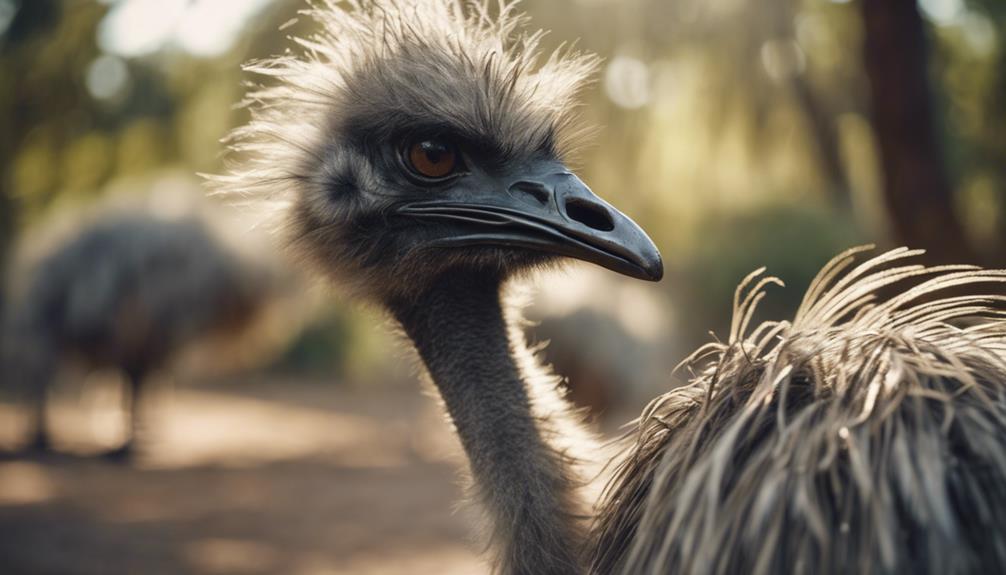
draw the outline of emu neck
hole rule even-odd
[[[412,303],[391,305],[393,312],[413,341],[443,399],[470,463],[476,494],[489,512],[490,547],[498,573],[582,573],[579,557],[583,540],[581,525],[583,518],[575,492],[579,485],[566,454],[549,444],[558,432],[554,420],[535,416],[533,403],[539,396],[539,391],[530,389],[514,356],[514,350],[524,342],[511,342],[500,299],[500,280],[478,275],[450,274]]]

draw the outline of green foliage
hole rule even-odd
[[[312,321],[290,344],[273,367],[274,371],[298,374],[314,374],[336,382],[367,383],[396,379],[395,366],[387,361],[395,348],[392,336],[385,331],[375,329],[375,325],[381,322],[371,311],[336,304],[324,306]]]
[[[933,35],[936,56],[933,73],[944,110],[944,135],[949,158],[958,183],[957,192],[958,210],[971,234],[972,241],[992,260],[1003,261],[1006,257],[1003,247],[1006,243],[1006,44],[1006,4],[993,0],[971,0],[967,3],[971,11],[955,25],[934,28]]]
[[[327,310],[302,331],[277,363],[275,369],[279,371],[302,372],[310,372],[332,374],[339,380],[347,375],[348,352],[353,342],[354,329],[351,316],[343,309],[333,308]]]
[[[826,208],[796,204],[774,204],[746,212],[720,217],[710,217],[703,229],[703,239],[685,261],[674,267],[668,285],[675,310],[682,315],[684,330],[683,337],[692,344],[709,340],[705,330],[713,329],[718,336],[725,337],[730,319],[734,289],[745,276],[763,265],[767,268],[766,273],[782,279],[786,285],[785,289],[773,288],[760,307],[762,317],[791,317],[816,272],[839,251],[864,242],[856,224],[848,218],[838,217]]]

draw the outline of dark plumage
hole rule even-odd
[[[628,437],[627,451],[599,509],[593,562],[596,573],[672,571],[690,573],[993,573],[1006,568],[1006,323],[1002,309],[1006,272],[979,270],[965,265],[928,268],[903,261],[922,252],[899,249],[852,267],[856,249],[837,257],[819,274],[792,322],[766,322],[749,330],[748,323],[770,277],[750,288],[754,273],[739,287],[730,339],[700,348],[683,365],[694,374],[691,382],[652,401]],[[875,294],[891,285],[906,287],[901,295],[879,303]],[[983,296],[937,297],[941,290],[963,287]]]
[[[4,348],[6,355],[5,384],[33,395],[39,407],[38,446],[49,445],[44,418],[46,391],[63,361],[76,356],[94,367],[119,367],[130,382],[134,407],[146,376],[164,365],[187,344],[212,333],[232,333],[244,326],[267,298],[270,280],[265,268],[243,260],[210,231],[205,222],[195,215],[167,220],[141,210],[104,213],[62,242],[29,270],[20,295],[11,307]],[[127,455],[132,447],[132,437],[119,453]]]
[[[576,142],[574,96],[596,65],[597,58],[564,49],[543,61],[536,48],[543,33],[527,34],[519,29],[523,21],[508,5],[494,18],[485,4],[447,1],[342,2],[327,0],[306,12],[320,25],[315,36],[297,40],[304,52],[247,64],[248,72],[277,80],[253,87],[245,101],[253,120],[233,132],[228,143],[238,154],[228,175],[210,177],[220,190],[253,205],[265,202],[296,255],[313,263],[348,290],[376,299],[410,298],[442,271],[460,266],[486,266],[506,271],[535,265],[554,259],[532,251],[502,250],[490,245],[464,250],[442,250],[436,259],[417,249],[422,243],[443,239],[448,231],[434,222],[395,217],[396,210],[429,194],[400,169],[399,147],[412,138],[445,136],[463,146],[478,177],[540,159],[558,161]]]
[[[986,304],[999,297],[934,299],[912,309],[913,299],[944,285],[1003,281],[1003,273],[960,268],[899,267],[883,273],[875,266],[906,254],[894,252],[838,278],[840,265],[826,268],[794,323],[766,323],[749,332],[750,312],[761,297],[761,283],[739,304],[730,342],[704,348],[694,360],[697,381],[657,400],[645,413],[596,515],[590,514],[580,463],[601,453],[557,390],[557,380],[541,369],[524,344],[517,315],[500,296],[508,280],[563,256],[584,259],[634,277],[657,280],[663,267],[654,245],[633,222],[590,192],[563,164],[576,91],[593,67],[595,58],[566,52],[539,59],[536,33],[526,34],[509,4],[492,17],[484,3],[447,0],[380,0],[372,2],[325,2],[309,12],[321,27],[316,35],[299,41],[302,51],[248,66],[265,80],[245,101],[253,119],[232,136],[232,170],[213,179],[220,191],[271,207],[292,250],[362,298],[384,306],[411,338],[436,386],[468,456],[474,497],[487,509],[490,561],[500,573],[780,572],[1004,569],[1001,495],[1006,487],[1004,443],[1004,323]],[[871,306],[875,291],[893,280],[925,275],[937,278],[886,304]],[[960,330],[946,322],[967,315],[974,326]],[[908,557],[917,541],[929,547]]]

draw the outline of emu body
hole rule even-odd
[[[733,330],[727,342],[707,344],[684,363],[694,375],[690,383],[653,400],[629,435],[625,453],[598,511],[593,548],[595,573],[631,573],[673,570],[689,573],[985,573],[1002,571],[1006,563],[1006,325],[1002,309],[1006,272],[980,270],[967,266],[924,267],[906,261],[922,252],[898,249],[853,267],[855,250],[843,253],[822,270],[792,321],[767,322],[749,329],[748,323],[770,277],[745,291],[754,274],[738,289]],[[876,292],[902,285],[905,291],[887,301],[876,301]],[[940,291],[964,286],[977,296],[939,296]]]
[[[469,460],[474,496],[487,511],[487,541],[493,568],[505,574],[804,572],[863,572],[1002,570],[1004,455],[1006,360],[1002,317],[989,306],[1004,296],[936,299],[918,307],[912,300],[961,284],[1002,286],[1003,273],[906,265],[878,271],[909,253],[895,252],[840,275],[847,256],[825,269],[794,322],[748,326],[763,285],[736,303],[735,330],[726,346],[703,348],[696,362],[696,382],[658,398],[642,417],[605,497],[591,516],[577,462],[599,454],[549,376],[531,359],[517,330],[510,329],[500,290],[508,281],[566,256],[586,260],[633,277],[660,280],[663,264],[651,240],[631,220],[593,194],[563,163],[571,144],[575,94],[595,65],[594,57],[566,51],[542,57],[536,48],[541,32],[522,32],[522,19],[506,4],[493,16],[483,2],[444,0],[380,0],[373,2],[324,2],[309,12],[320,26],[316,36],[299,41],[307,49],[248,66],[266,79],[246,99],[252,120],[233,134],[230,145],[239,156],[230,172],[212,179],[220,191],[251,202],[267,200],[292,251],[359,297],[386,308],[412,339],[445,404]],[[893,283],[928,275],[937,279],[911,287],[890,303],[873,305],[874,292]],[[969,315],[975,328],[956,328],[951,321]],[[921,560],[909,552],[923,540],[929,547]],[[938,396],[936,413],[918,406]]]
[[[131,390],[127,411],[131,427],[126,443],[110,455],[125,456],[132,454],[134,435],[141,423],[137,410],[148,374],[164,367],[184,346],[211,334],[234,334],[246,325],[268,296],[265,270],[245,261],[213,235],[205,223],[195,216],[166,220],[140,210],[103,214],[59,245],[32,267],[23,289],[10,307],[10,323],[5,330],[5,385],[31,397],[37,409],[35,447],[49,448],[46,415],[46,395],[61,365],[76,357],[88,366],[121,369]]]

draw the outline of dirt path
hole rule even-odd
[[[469,511],[458,510],[457,445],[431,402],[415,389],[365,391],[281,381],[174,391],[167,400],[152,406],[146,456],[133,468],[72,455],[0,461],[0,574],[284,574],[297,575],[395,573],[476,574],[486,572],[467,543],[472,518]],[[87,450],[86,442],[68,440],[83,435],[102,436],[95,421],[108,421],[109,415],[64,407],[58,419],[77,432],[62,431],[65,451]]]

